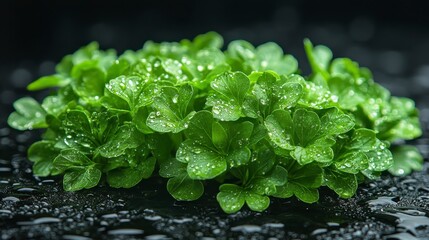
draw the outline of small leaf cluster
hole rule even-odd
[[[14,102],[15,110],[8,119],[9,125],[20,130],[45,129],[41,140],[32,144],[28,151],[28,158],[34,162],[33,171],[36,176],[63,175],[64,190],[71,191],[92,188],[102,181],[115,188],[131,188],[145,179],[157,176],[168,179],[167,190],[176,200],[189,201],[200,198],[208,184],[219,184],[219,192],[216,197],[222,209],[227,213],[237,212],[246,204],[252,211],[262,211],[268,208],[271,198],[289,198],[294,196],[306,203],[318,202],[320,187],[326,186],[343,198],[351,198],[355,193],[359,183],[368,178],[375,179],[385,170],[402,175],[421,168],[422,159],[417,150],[409,146],[394,147],[393,153],[389,150],[392,141],[413,139],[421,134],[417,111],[412,100],[391,96],[388,90],[374,82],[370,71],[347,58],[333,59],[331,51],[325,46],[314,46],[306,39],[304,45],[312,70],[311,76],[301,76],[296,58],[287,54],[276,44],[271,42],[255,47],[247,41],[233,41],[222,52],[223,38],[216,33],[210,32],[189,40],[159,43],[147,42],[141,50],[125,52],[118,57],[114,50],[101,51],[97,43],[92,43],[63,58],[57,66],[55,74],[39,78],[28,86],[29,90],[51,89],[52,93],[40,103],[28,96]]]

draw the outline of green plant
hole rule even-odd
[[[197,200],[203,193],[205,184],[221,183],[217,199],[224,211],[230,214],[239,210],[246,204],[253,211],[263,211],[270,205],[270,197],[287,198],[294,196],[307,203],[317,202],[319,195],[318,188],[328,186],[344,199],[353,196],[360,182],[366,178],[375,179],[386,169],[395,174],[407,174],[413,169],[421,169],[422,159],[416,148],[409,146],[394,147],[393,154],[389,149],[392,141],[412,139],[421,135],[417,111],[411,99],[390,96],[389,91],[373,81],[371,71],[346,58],[332,59],[332,52],[325,46],[313,46],[308,39],[303,43],[313,72],[308,78],[300,75],[296,59],[290,55],[285,55],[280,47],[272,42],[256,47],[245,41],[232,41],[222,53],[223,40],[218,34],[211,32],[179,43],[159,43],[147,42],[140,51],[127,51],[118,57],[113,50],[101,51],[96,43],[92,43],[63,58],[56,68],[57,74],[40,78],[28,86],[29,91],[54,87],[54,92],[40,103],[28,96],[13,103],[16,110],[8,119],[9,125],[19,130],[46,129],[40,141],[34,143],[28,150],[28,158],[34,162],[34,174],[40,176],[64,174],[63,186],[66,191],[73,191],[96,186],[102,178],[111,186],[129,188],[150,177],[158,170],[161,177],[168,178],[167,189],[176,200]]]

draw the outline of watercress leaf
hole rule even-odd
[[[347,78],[358,79],[360,78],[360,70],[359,65],[355,62],[348,58],[337,58],[332,61],[330,68],[330,72],[332,76],[339,76]],[[361,81],[365,80],[366,79],[361,79]]]
[[[169,159],[165,160],[161,160],[160,163],[159,173],[161,177],[168,178],[175,177],[180,175],[186,173],[186,169],[187,165],[184,163],[180,162],[175,159]]]
[[[304,202],[309,203],[313,203],[318,201],[319,197],[319,193],[317,189],[318,188],[309,188],[305,186],[295,182],[291,182],[288,186],[297,198]]]
[[[111,136],[107,142],[99,147],[97,150],[102,156],[108,158],[117,157],[123,154],[126,150],[138,147],[141,143],[142,137],[138,134],[137,130],[133,124],[125,124],[118,128],[115,134]]]
[[[96,186],[100,180],[101,176],[101,171],[95,167],[93,166],[87,166],[89,167],[81,168],[76,168],[68,170],[65,172],[63,182],[63,187],[65,191],[77,191],[83,189],[88,189]]]
[[[154,132],[151,128],[149,128],[144,120],[144,119],[148,120],[147,119],[149,115],[149,112],[147,108],[148,107],[142,107],[138,109],[134,115],[133,122],[138,130],[143,133],[146,134],[150,134]]]
[[[70,79],[58,74],[53,74],[55,75],[46,76],[42,77],[31,83],[27,86],[28,91],[33,91],[40,90],[53,87],[62,87],[67,85],[70,83]]]
[[[274,185],[279,186],[286,184],[288,177],[288,173],[286,169],[284,167],[277,165],[273,170],[269,176],[269,179]]]
[[[259,124],[255,126],[251,136],[250,136],[248,144],[250,146],[254,145],[258,143],[262,140],[268,136],[267,127],[266,129],[265,125]]]
[[[309,164],[302,166],[298,164],[294,164],[294,166],[293,167],[288,169],[288,182],[291,182],[298,183],[304,186],[311,188],[317,188],[321,186],[323,178],[322,177],[322,168],[315,164]]]
[[[98,144],[96,139],[93,133],[89,118],[86,111],[78,110],[69,110],[60,117],[60,119],[64,119],[62,122],[62,127],[63,125],[65,135],[63,140],[66,145],[71,148],[74,148],[85,153],[89,153],[96,149]]]
[[[53,167],[53,161],[57,156],[59,154],[59,150],[54,148],[55,142],[42,140],[37,142],[33,143],[28,150],[28,159],[36,164],[33,165],[33,172],[35,175],[44,177],[50,175]]]
[[[223,44],[223,40],[222,36],[215,32],[210,32],[196,36],[193,41],[193,45],[194,49],[198,50],[210,48],[217,48],[217,49],[221,48]]]
[[[378,135],[382,139],[386,139],[390,141],[398,140],[399,139],[403,139],[408,140],[413,139],[422,135],[422,131],[420,126],[420,122],[418,117],[411,117],[409,118],[401,119],[397,124],[393,126],[388,130]]]
[[[248,145],[249,140],[252,135],[254,126],[254,124],[248,121],[244,121],[246,122],[236,123],[227,122],[229,123],[223,123],[224,128],[228,131],[227,132],[229,143],[229,148],[236,149],[241,148],[244,146]]]
[[[213,122],[212,125],[212,139],[214,146],[220,149],[223,149],[227,147],[228,143],[228,136],[225,130],[220,123],[216,122]]]
[[[283,109],[285,108],[289,108],[295,106],[295,105],[301,97],[303,93],[302,85],[298,83],[291,82],[287,82],[276,88],[277,92],[278,102],[279,107]]]
[[[9,126],[19,130],[30,130],[34,128],[46,128],[47,126],[45,119],[46,115],[46,112],[40,105],[37,101],[30,97],[25,97],[19,99],[15,101],[13,105],[16,111],[10,114],[8,121]]]
[[[354,126],[354,120],[349,116],[340,112],[338,108],[333,108],[329,110],[322,116],[321,121],[321,131],[323,134],[330,135],[342,134],[347,132],[351,130]]]
[[[364,151],[370,151],[372,150],[374,145],[376,145],[377,140],[375,131],[368,129],[363,128],[359,128],[359,129],[354,130],[350,143],[347,146],[348,149],[352,149]]]
[[[54,159],[53,164],[55,168],[61,171],[63,171],[74,168],[82,168],[90,166],[94,164],[86,155],[77,150],[73,149],[66,149],[61,151],[59,155]]]
[[[226,156],[226,161],[229,163],[230,167],[236,167],[240,166],[245,165],[250,161],[251,156],[251,152],[249,148],[248,147],[244,147],[242,148],[236,149],[229,153],[227,157]]]
[[[270,203],[270,198],[266,196],[264,196],[250,192],[249,191],[246,195],[245,201],[248,206],[252,211],[261,212],[265,210],[269,207]]]
[[[327,168],[324,172],[325,183],[329,188],[333,190],[342,198],[348,198],[352,197],[355,193],[357,189],[358,185],[356,177],[356,175],[348,173],[336,171],[329,168]]]
[[[191,179],[187,174],[182,174],[175,177],[169,179],[167,183],[167,189],[170,194],[177,200],[182,201],[192,201],[197,199],[201,197],[204,192],[204,187],[201,181]]]
[[[202,180],[207,179],[211,179],[221,174],[227,170],[227,163],[225,159],[217,153],[202,148],[200,154],[196,157],[191,157],[188,163],[187,170],[188,174],[191,179],[198,179]]]
[[[388,148],[388,145],[384,142],[381,141],[377,139],[377,140],[371,151],[365,153],[368,158],[369,166],[369,170],[374,171],[384,171],[390,168],[393,164],[393,159],[392,154]]]
[[[198,144],[189,139],[181,143],[176,155],[177,160],[186,163],[188,163],[187,167],[187,171],[189,175],[192,179],[211,179],[221,174],[226,171],[227,167],[227,163],[225,157],[214,150]]]
[[[72,86],[77,95],[78,95],[84,99],[88,99],[91,101],[96,100],[103,96],[104,92],[104,86],[105,82],[106,74],[103,69],[100,68],[98,61],[93,60],[89,60],[80,63],[74,66],[71,73],[73,80],[71,83]]]
[[[393,164],[391,168],[389,168],[389,172],[394,175],[399,176],[404,176],[409,174],[413,171],[421,171],[423,168],[423,158],[418,149],[414,146],[408,145],[399,146],[392,148],[393,160]]]
[[[189,123],[189,127],[184,131],[188,138],[193,140],[201,145],[206,146],[211,146],[212,144],[212,124],[214,120],[212,115],[210,112],[206,111],[198,111],[192,118]]]
[[[309,163],[315,161],[323,163],[330,162],[333,158],[334,154],[332,149],[328,146],[324,145],[317,145],[313,144],[306,147],[302,147],[298,146],[292,151],[291,150],[290,155],[296,160],[297,160],[299,164],[304,165]]]
[[[250,176],[261,176],[265,175],[269,172],[270,172],[276,163],[276,156],[273,151],[269,148],[265,146],[263,146],[257,151],[253,152],[252,160],[249,164],[249,168]]]
[[[264,124],[267,129],[269,138],[279,147],[285,149],[291,150],[294,148],[293,139],[293,122],[289,111],[285,110],[275,110],[272,114],[267,117]]]
[[[218,193],[216,198],[220,205],[223,211],[229,214],[237,212],[244,206],[246,199],[246,193],[244,189],[236,185],[232,184],[222,184],[219,189],[221,191]]]
[[[338,96],[332,94],[329,89],[321,85],[309,81],[305,81],[302,77],[298,75],[293,76],[300,82],[303,87],[303,92],[298,104],[304,107],[314,109],[324,109],[338,106]]]
[[[293,117],[293,123],[294,131],[295,135],[301,144],[301,146],[305,146],[313,140],[318,134],[321,127],[321,123],[319,117],[315,112],[303,109],[299,109],[294,112]]]
[[[305,51],[311,67],[314,73],[318,73],[323,76],[323,78],[327,80],[330,76],[327,70],[329,65],[332,58],[332,53],[329,48],[320,45],[315,47],[314,47],[309,39],[305,39],[304,41],[304,45]]]
[[[269,42],[256,47],[256,61],[254,61],[252,65],[254,70],[259,71],[272,70],[282,75],[288,75],[293,73],[297,71],[298,67],[297,60],[293,56],[289,55],[284,55],[282,48],[275,43]]]
[[[107,75],[106,79],[109,80],[116,78],[127,73],[127,71],[130,67],[130,62],[125,58],[121,58],[112,63],[114,64],[112,64],[108,69],[107,71]]]
[[[107,173],[107,180],[110,186],[116,188],[130,188],[138,184],[142,179],[146,179],[150,177],[155,167],[156,159],[152,157],[145,159],[139,159],[135,166],[132,166],[114,169]],[[132,154],[135,155],[130,157],[139,158],[142,156],[137,156],[137,154]]]
[[[245,189],[253,193],[255,193],[261,195],[272,195],[276,193],[276,184],[275,186],[274,182],[270,181],[270,178],[265,177],[261,176],[257,176],[252,179],[249,184]]]
[[[124,101],[128,104],[128,109],[132,111],[137,111],[140,107],[149,105],[153,101],[154,85],[136,76],[125,76],[123,75],[111,80],[105,85],[105,89],[111,94],[106,96],[112,97],[116,96]],[[115,99],[110,101],[116,101]]]
[[[211,95],[207,100],[207,105],[212,107],[213,116],[224,121],[234,121],[242,116],[242,105],[244,101],[245,96],[250,86],[250,82],[247,76],[239,71],[234,73],[226,73],[218,77],[211,82],[211,87],[217,93]]]
[[[356,107],[365,101],[367,96],[367,92],[366,89],[358,88],[355,83],[355,80],[352,78],[342,77],[338,76],[336,77],[330,78],[328,82],[329,90],[338,97],[338,103],[342,109],[351,110],[356,110]]]
[[[161,91],[160,96],[155,97],[152,107],[154,107],[156,111],[150,113],[147,119],[146,124],[151,128],[156,131],[161,132],[171,132],[176,133],[181,131],[187,128],[189,120],[193,116],[195,112],[188,111],[193,92],[192,86],[186,85],[178,89],[171,87],[164,87]]]
[[[369,166],[368,162],[368,158],[363,152],[359,151],[351,151],[353,152],[348,152],[342,155],[337,159],[335,163],[335,167],[340,171],[347,173],[356,174],[360,172],[360,171],[368,168]]]

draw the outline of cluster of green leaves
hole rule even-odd
[[[412,139],[421,135],[417,111],[412,100],[390,96],[389,91],[373,81],[370,71],[347,58],[332,59],[332,52],[324,46],[314,46],[306,39],[305,49],[313,71],[309,77],[300,76],[296,58],[285,54],[276,43],[267,43],[256,47],[245,41],[232,41],[225,52],[221,51],[223,40],[218,34],[211,32],[179,43],[147,43],[139,51],[127,51],[118,57],[113,50],[101,51],[96,43],[92,43],[63,58],[56,68],[56,74],[40,78],[29,85],[28,90],[54,88],[54,92],[40,103],[29,97],[17,100],[14,105],[16,110],[8,119],[9,125],[19,130],[46,129],[41,141],[35,142],[28,150],[28,158],[34,162],[34,174],[40,176],[64,174],[63,187],[68,191],[92,188],[102,180],[116,188],[129,188],[152,176],[158,175],[168,179],[167,189],[175,199],[189,201],[201,198],[206,184],[220,184],[217,200],[224,211],[230,213],[239,211],[245,204],[254,211],[263,211],[270,205],[270,197],[287,198],[294,196],[308,204],[318,201],[320,187],[326,186],[345,199],[353,196],[359,183],[367,178],[375,180],[385,169],[397,175],[408,174],[412,169],[421,169],[422,159],[416,148],[409,146],[401,146],[389,151],[392,141]]]

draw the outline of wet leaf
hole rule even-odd
[[[34,128],[46,128],[47,126],[46,121],[45,123],[46,112],[40,105],[37,101],[32,98],[28,97],[24,97],[15,101],[13,105],[16,111],[11,114],[8,119],[8,124],[12,127],[19,130],[30,130]]]
[[[393,159],[393,166],[389,170],[390,173],[397,176],[404,176],[409,174],[413,171],[421,171],[423,168],[423,158],[419,151],[416,147],[408,145],[399,146],[392,149]]]
[[[330,169],[330,168],[326,168],[324,172],[325,183],[328,187],[336,192],[340,197],[344,198],[348,198],[352,197],[355,193],[357,189],[358,185],[356,177],[354,174],[346,173],[333,170]]]

